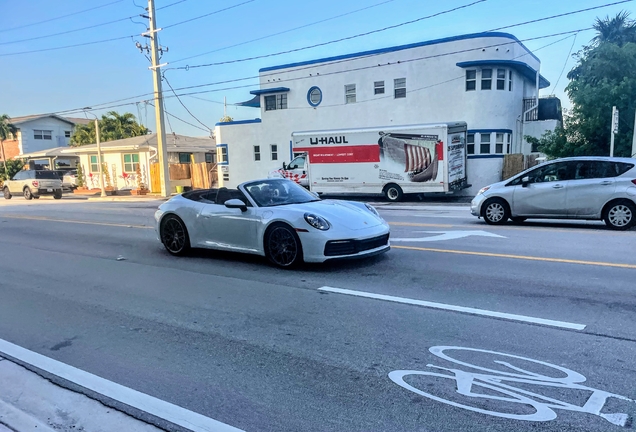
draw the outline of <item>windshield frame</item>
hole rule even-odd
[[[296,204],[303,204],[311,202],[321,201],[322,200],[310,192],[310,191],[289,179],[275,178],[270,179],[266,179],[253,181],[242,184],[240,188],[257,206],[262,208]],[[261,188],[266,185],[280,191],[280,188],[285,188],[290,199],[279,199],[274,196],[268,197],[259,195]],[[258,193],[253,188],[258,185]],[[291,193],[295,196],[290,196]]]

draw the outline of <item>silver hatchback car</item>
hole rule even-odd
[[[604,220],[608,227],[619,230],[630,229],[636,222],[636,159],[600,157],[575,157],[553,160],[531,168],[507,180],[487,186],[481,189],[471,203],[471,212],[474,216],[481,217],[489,224],[504,224],[510,218],[516,223],[531,218]]]

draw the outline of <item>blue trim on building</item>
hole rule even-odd
[[[250,91],[250,94],[257,95],[267,94],[272,93],[281,93],[290,91],[290,89],[286,87],[275,87],[277,88],[272,88],[262,89]]]
[[[469,133],[508,133],[512,134],[513,132],[512,130],[508,129],[471,129],[466,132]]]
[[[307,95],[307,100],[310,106],[315,107],[317,107],[322,101],[323,95],[322,91],[319,87],[315,86],[313,86],[308,90]],[[317,103],[313,103],[311,100],[311,97],[310,97],[313,90],[317,90],[316,89],[320,92],[320,99]]]
[[[290,158],[290,163],[293,158],[293,142],[291,139],[289,144]]]
[[[504,158],[504,155],[502,154],[487,154],[483,155],[467,155],[467,158],[470,159],[487,159]]]
[[[512,68],[525,77],[533,82],[536,82],[536,73],[537,71],[526,63],[512,60],[476,60],[474,61],[468,61],[456,63],[457,67],[465,68],[481,66],[500,66]],[[549,87],[550,83],[546,78],[539,74],[539,86],[541,89]],[[496,79],[495,74],[492,79]]]
[[[224,148],[226,149],[227,161],[218,161],[218,153],[217,156],[217,165],[229,165],[229,153],[228,144],[217,144],[216,147],[219,148]]]
[[[259,108],[261,107],[260,100],[260,95],[256,95],[251,100],[235,104],[238,106],[241,106]]]
[[[431,45],[456,41],[487,37],[498,37],[510,39],[518,43],[534,58],[540,62],[540,60],[512,34],[500,32],[483,32],[478,33],[462,35],[421,42],[410,44],[360,52],[300,62],[262,68],[258,72],[264,72],[283,69],[300,66],[322,63],[357,57],[380,54]]]
[[[231,125],[244,124],[257,123],[261,123],[261,118],[256,118],[258,119],[249,120],[245,120],[226,122],[218,122],[214,125],[216,126],[222,126]]]

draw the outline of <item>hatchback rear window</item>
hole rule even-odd
[[[36,174],[35,178],[38,179],[53,179],[58,180],[62,177],[58,173],[51,171],[36,171],[35,174]]]

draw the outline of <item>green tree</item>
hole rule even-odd
[[[6,173],[8,169],[4,149],[4,141],[10,138],[13,138],[17,133],[17,129],[10,121],[10,117],[6,114],[2,114],[0,117],[0,145],[1,155],[4,162],[4,172]]]
[[[576,54],[577,64],[568,75],[569,83],[565,90],[572,103],[571,114],[564,116],[563,127],[547,133],[537,140],[529,140],[539,145],[539,150],[551,157],[558,157],[588,155],[609,155],[612,107],[617,106],[621,119],[618,132],[615,136],[615,156],[631,156],[632,126],[636,107],[636,26],[633,21],[627,19],[628,13],[620,13],[614,18],[597,19],[595,26],[597,33],[591,44]]]
[[[148,134],[149,130],[145,127],[137,122],[136,118],[133,114],[129,113],[120,114],[114,111],[110,111],[99,120],[100,137],[100,141],[104,142],[116,140]],[[88,125],[77,125],[71,138],[71,146],[77,146],[89,144],[94,144],[96,141],[95,126],[94,122],[90,122]]]
[[[24,162],[21,160],[9,160],[0,167],[0,180],[4,181],[5,180],[10,179],[17,173],[22,170],[24,166]]]

